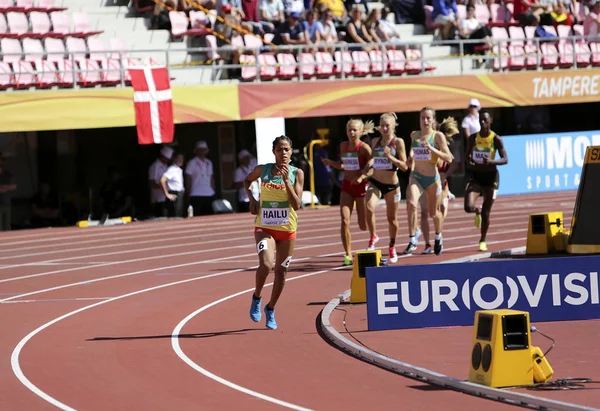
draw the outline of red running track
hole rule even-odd
[[[398,409],[399,403],[412,410],[431,410],[443,405],[444,410],[505,409],[509,406],[449,391],[429,390],[423,385],[356,360],[328,345],[317,332],[316,320],[324,304],[350,285],[351,267],[340,267],[343,254],[339,236],[339,208],[299,211],[299,237],[287,284],[277,309],[278,330],[271,331],[249,319],[248,311],[257,259],[252,234],[252,216],[246,214],[214,216],[175,221],[136,223],[119,227],[70,228],[3,233],[0,237],[0,321],[2,325],[0,383],[0,410],[84,409],[89,410],[235,409],[337,409],[360,410],[374,405],[378,410]],[[494,251],[525,245],[529,213],[561,209],[570,218],[575,196],[574,191],[541,195],[525,195],[499,198],[494,207],[487,247]],[[453,202],[444,228],[445,251],[442,256],[414,256],[400,259],[398,263],[432,263],[477,253],[478,230],[473,227],[473,216],[463,213],[461,199]],[[359,231],[353,216],[352,237],[355,250],[366,248],[369,233]],[[428,350],[422,343],[411,351],[409,362],[427,366]],[[387,253],[387,230],[383,206],[377,212],[381,248]],[[407,239],[405,206],[399,211],[400,227],[397,249],[402,250]],[[431,330],[432,335],[443,336],[444,330]]]

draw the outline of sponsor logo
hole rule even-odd
[[[421,280],[418,287],[409,287],[409,281],[377,283],[377,315],[399,314],[400,309],[410,314],[429,312],[456,311],[478,309],[490,310],[502,307],[513,308],[517,302],[526,302],[527,307],[534,308],[539,306],[541,301],[552,301],[552,306],[559,307],[564,305],[579,306],[586,304],[600,304],[597,272],[582,273],[574,272],[563,276],[559,274],[539,275],[533,284],[532,275],[529,279],[524,275],[520,275],[515,278],[506,276],[504,281],[495,277],[484,277],[474,281],[468,278],[460,284],[451,279]],[[418,295],[411,295],[411,291],[419,290]]]

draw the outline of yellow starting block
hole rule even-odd
[[[529,386],[536,383],[549,381],[553,374],[553,370],[539,347],[531,347],[530,321],[528,312],[504,309],[496,310],[481,310],[476,312],[473,334],[472,349],[469,374],[469,381],[475,383],[493,387]]]
[[[529,224],[526,248],[526,254],[530,255],[539,254],[548,254],[566,251],[569,234],[564,228],[563,212],[551,212],[549,213],[533,214],[529,216]]]
[[[353,273],[351,281],[351,292],[349,300],[350,303],[366,303],[367,298],[366,293],[365,267],[377,267],[381,265],[381,250],[369,250],[367,251],[359,251],[355,253],[353,268]]]
[[[126,224],[132,222],[132,217],[128,216],[123,217],[110,219],[106,219],[102,224],[100,220],[83,220],[76,223],[77,226],[82,228],[96,226],[109,226]]]

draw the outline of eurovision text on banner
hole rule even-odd
[[[473,325],[475,311],[505,308],[528,311],[532,322],[536,322],[600,318],[600,303],[598,277],[600,270],[600,256],[563,257],[527,259],[523,257],[507,260],[481,262],[391,266],[366,268],[368,330],[380,330]]]
[[[165,144],[173,142],[174,134],[174,124],[172,94],[168,69],[162,66],[158,67],[146,66],[142,67],[132,67],[128,68],[134,93],[133,97],[135,109],[136,126],[139,144]]]

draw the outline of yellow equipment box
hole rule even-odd
[[[356,251],[353,266],[353,273],[351,281],[351,292],[349,300],[350,303],[366,303],[367,298],[366,293],[365,267],[377,267],[381,265],[381,250],[369,250],[367,251]]]
[[[549,254],[557,252],[564,251],[566,247],[560,239],[564,234],[564,221],[562,212],[549,212],[551,213],[533,214],[529,216],[529,224],[526,248],[526,254],[531,255],[538,254]]]

